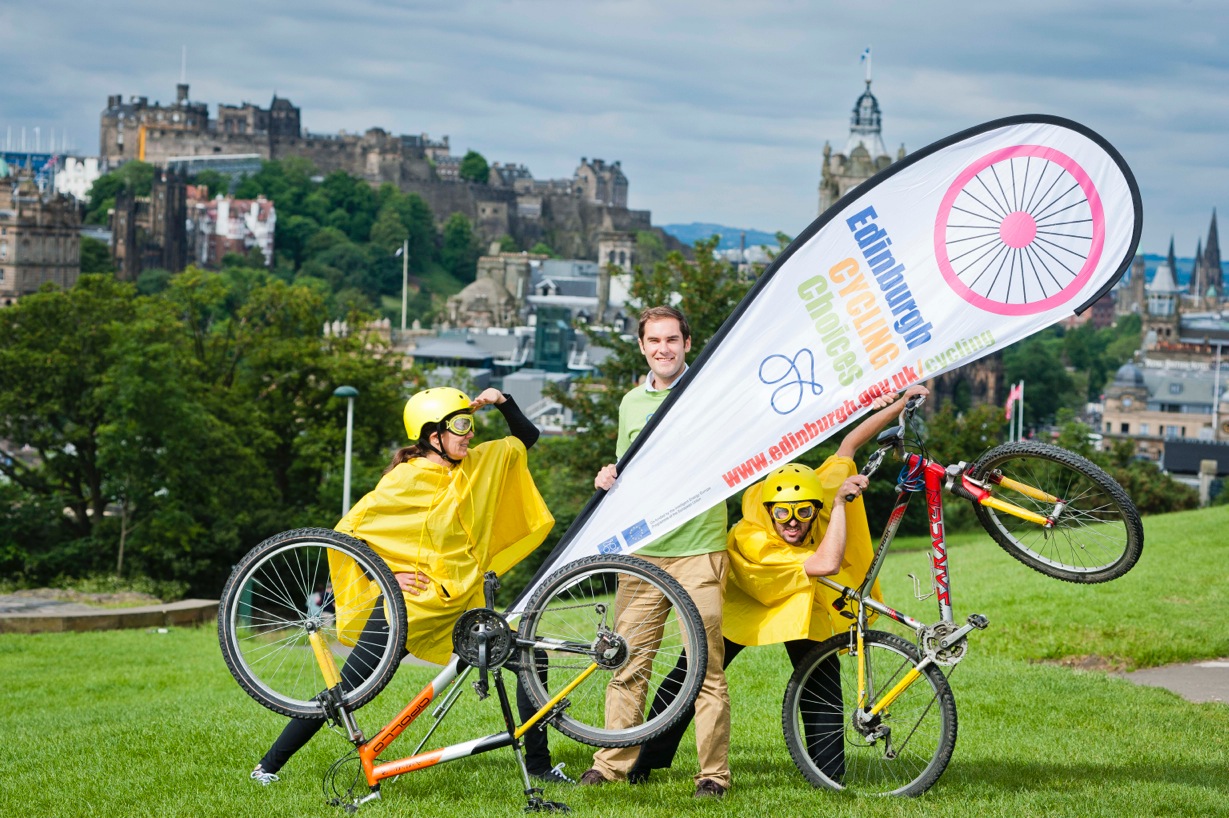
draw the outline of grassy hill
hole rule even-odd
[[[951,765],[930,793],[918,800],[860,800],[810,789],[792,765],[781,739],[780,714],[788,663],[779,646],[749,650],[730,669],[735,787],[719,805],[693,800],[694,745],[688,737],[675,768],[642,787],[554,788],[548,795],[567,801],[579,816],[773,815],[829,814],[866,816],[1225,815],[1224,793],[1229,792],[1229,706],[1191,704],[1164,690],[1139,687],[1100,670],[1072,670],[1062,662],[1126,668],[1229,655],[1229,631],[1221,620],[1229,602],[1229,569],[1223,532],[1229,529],[1229,506],[1145,519],[1146,546],[1139,564],[1125,578],[1100,586],[1074,586],[1039,576],[1003,553],[984,536],[963,535],[952,546],[950,566],[956,614],[984,613],[991,622],[950,677],[958,702],[959,736]],[[0,724],[0,814],[51,816],[285,816],[342,814],[323,804],[320,776],[348,746],[338,735],[324,732],[291,762],[277,785],[261,789],[246,776],[284,721],[251,701],[226,673],[212,628],[0,637],[0,664],[7,680]],[[362,816],[517,816],[523,804],[512,754],[504,750],[406,776],[384,787],[384,800],[362,807]],[[934,618],[933,600],[914,601],[907,573],[928,576],[923,551],[903,551],[888,559],[881,577],[889,603],[929,620]],[[431,743],[459,741],[499,729],[495,697],[480,703],[468,691]],[[392,716],[432,674],[407,666],[379,699],[359,714],[367,730]],[[588,767],[592,750],[552,734],[552,749],[574,777]],[[422,732],[413,729],[393,748],[409,755]]]

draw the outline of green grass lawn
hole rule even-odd
[[[748,650],[729,671],[734,710],[732,758],[736,786],[721,803],[691,798],[695,754],[688,738],[675,769],[642,787],[554,788],[548,795],[567,801],[580,816],[744,815],[771,818],[819,813],[862,816],[1229,815],[1229,706],[1195,705],[1163,690],[1139,687],[1101,671],[1074,671],[1056,662],[1091,655],[1123,669],[1229,655],[1229,630],[1222,621],[1229,604],[1229,507],[1145,519],[1144,557],[1128,576],[1101,586],[1075,586],[1042,577],[1010,558],[983,536],[958,537],[951,551],[952,588],[958,617],[977,611],[990,617],[990,629],[974,635],[969,655],[950,676],[958,704],[959,736],[950,767],[934,788],[921,799],[855,799],[810,788],[795,769],[781,740],[781,699],[789,667],[781,647]],[[262,789],[246,776],[284,722],[249,699],[226,672],[212,628],[0,637],[0,662],[5,680],[0,721],[0,816],[316,816],[342,814],[324,804],[320,777],[348,745],[336,734],[322,733],[283,770],[281,783]],[[383,801],[362,808],[368,816],[520,815],[523,801],[510,751],[503,750],[413,774],[385,786]],[[881,576],[889,603],[927,620],[934,619],[933,600],[915,602],[907,572],[928,577],[924,553],[914,551],[890,557]],[[469,692],[436,736],[442,744],[495,732],[499,722],[495,697],[480,703]],[[406,666],[382,696],[359,714],[367,731],[390,716],[433,674]],[[552,733],[554,753],[574,776],[587,768],[592,750]],[[405,754],[412,752],[417,730],[402,737]]]

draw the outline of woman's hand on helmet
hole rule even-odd
[[[395,577],[401,590],[412,595],[418,595],[429,587],[429,578],[423,572],[405,572],[393,574]]]
[[[505,402],[507,398],[501,391],[493,387],[486,389],[471,401],[471,410],[475,411],[485,406],[501,404]]]

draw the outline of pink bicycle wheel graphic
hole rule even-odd
[[[973,163],[957,177],[942,200],[936,220],[934,238],[937,264],[948,285],[966,301],[988,312],[1005,315],[1026,315],[1041,312],[1066,302],[1078,293],[1094,272],[1104,247],[1105,223],[1101,199],[1089,176],[1072,158],[1055,149],[1034,145],[1022,145],[994,151]]]

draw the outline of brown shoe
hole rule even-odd
[[[580,785],[602,785],[610,782],[600,771],[595,768],[590,768],[581,775],[579,781]]]
[[[698,798],[722,798],[728,789],[709,777],[700,780],[697,784],[694,796]]]

